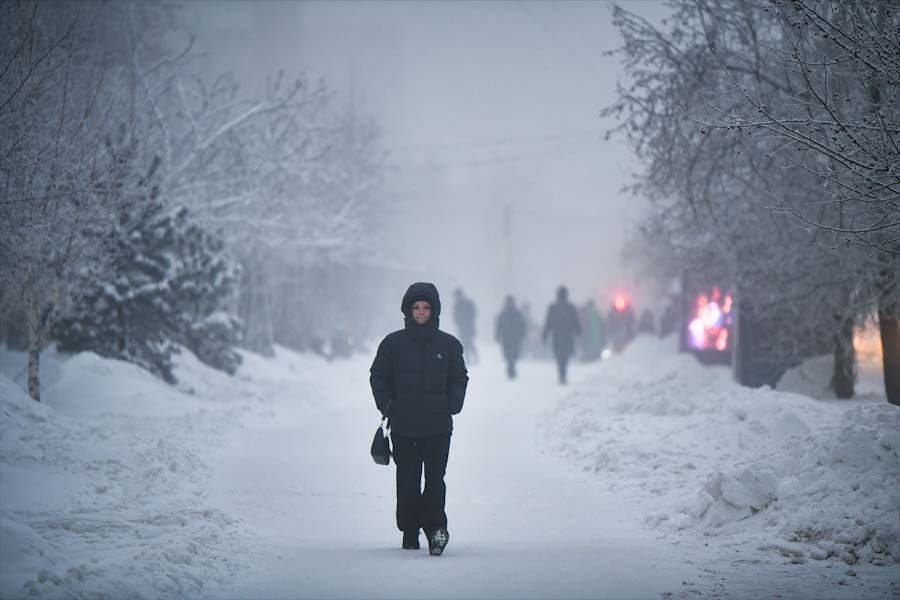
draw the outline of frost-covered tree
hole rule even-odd
[[[225,255],[221,240],[196,224],[163,184],[173,179],[162,170],[165,134],[160,108],[172,94],[159,96],[147,85],[150,74],[162,73],[170,83],[187,76],[178,69],[187,50],[172,56],[160,42],[172,22],[169,8],[156,4],[50,4],[15,2],[0,4],[0,207],[0,278],[3,284],[3,314],[24,314],[28,337],[29,393],[39,400],[39,351],[51,338],[51,331],[60,337],[62,349],[87,349],[132,360],[171,380],[169,355],[178,344],[192,348],[202,360],[231,372],[236,367],[240,322],[225,311],[238,273]]]
[[[360,282],[378,261],[383,208],[380,186],[382,180],[384,152],[380,150],[379,133],[374,122],[360,113],[351,101],[346,109],[333,118],[325,136],[326,148],[319,160],[319,167],[304,178],[292,176],[276,192],[290,199],[295,208],[290,212],[292,229],[301,234],[272,247],[271,264],[273,268],[269,285],[271,314],[277,324],[275,340],[290,346],[303,348],[337,336],[358,339],[364,335],[367,322],[365,288]]]
[[[220,236],[211,234],[189,220],[187,210],[181,207],[173,216],[181,226],[182,243],[177,246],[181,251],[177,257],[180,262],[178,275],[174,278],[170,286],[176,299],[180,324],[175,339],[194,353],[202,362],[231,374],[235,373],[241,361],[235,347],[242,341],[243,323],[228,307],[240,279],[240,266],[228,252]]]
[[[138,118],[145,120],[141,162],[159,159],[157,183],[160,196],[187,208],[200,226],[223,237],[227,251],[240,262],[242,275],[230,305],[244,324],[243,344],[254,351],[270,353],[277,332],[290,328],[282,319],[298,314],[323,315],[311,306],[292,312],[283,308],[307,296],[297,288],[316,287],[317,282],[295,276],[313,262],[348,266],[369,259],[377,234],[377,191],[381,176],[382,154],[378,147],[378,129],[352,107],[342,112],[333,107],[334,94],[322,83],[302,74],[292,79],[275,73],[259,92],[245,93],[230,74],[208,79],[191,75],[196,68],[187,43],[165,61],[146,59],[152,54],[140,48],[155,41],[142,34],[147,28],[132,27],[132,54],[136,57]]]
[[[373,191],[380,179],[380,155],[377,148],[377,130],[363,118],[340,118],[330,105],[333,95],[324,84],[302,75],[291,80],[277,73],[259,94],[244,94],[230,75],[207,80],[190,76],[190,57],[186,55],[140,75],[140,88],[152,91],[145,100],[151,120],[159,124],[147,141],[160,158],[160,194],[188,207],[196,220],[208,230],[221,232],[229,252],[239,260],[243,273],[233,305],[245,325],[244,345],[258,352],[271,353],[275,330],[283,326],[273,322],[282,302],[291,301],[283,296],[288,267],[322,259],[346,262],[366,255],[364,248],[377,230],[372,224]]]
[[[647,247],[672,273],[692,269],[712,271],[738,284],[743,308],[755,322],[768,322],[765,353],[785,356],[830,340],[836,353],[834,387],[842,396],[852,392],[852,325],[897,298],[896,240],[888,234],[891,209],[891,171],[885,162],[896,122],[894,109],[881,104],[877,117],[861,116],[872,109],[871,101],[855,102],[861,90],[850,69],[855,50],[847,50],[840,42],[820,44],[811,21],[819,18],[819,27],[862,6],[872,14],[871,32],[856,35],[884,60],[883,42],[898,34],[895,26],[890,32],[883,24],[896,22],[897,12],[889,3],[800,2],[759,4],[734,0],[685,0],[673,4],[673,15],[659,28],[618,7],[613,16],[625,40],[621,53],[631,80],[619,89],[620,100],[606,112],[623,118],[623,127],[647,166],[635,189],[653,198],[656,208],[645,229]],[[823,134],[838,148],[865,130],[869,153],[880,157],[863,177],[880,177],[870,196],[848,195],[848,185],[860,192],[861,169],[831,165],[832,157],[812,139]],[[897,396],[889,381],[896,371],[890,344],[885,344],[885,372],[889,399]],[[828,113],[838,100],[845,129],[835,133]],[[820,102],[818,84],[829,83],[828,102]],[[891,311],[880,316],[882,330],[891,329]],[[806,131],[805,143],[791,138],[793,129]],[[871,118],[884,119],[883,125],[872,128]],[[865,20],[854,20],[855,26],[866,28]]]
[[[376,229],[373,191],[381,174],[374,127],[358,117],[351,127],[335,113],[327,86],[302,75],[291,80],[276,74],[260,93],[243,94],[232,76],[201,78],[191,37],[180,27],[176,7],[157,3],[67,4],[0,3],[0,224],[0,308],[5,320],[24,313],[29,335],[29,386],[33,397],[39,398],[38,353],[54,331],[64,349],[88,349],[138,362],[171,380],[171,354],[179,344],[190,348],[207,363],[233,372],[239,358],[232,347],[243,335],[251,349],[272,350],[277,313],[285,316],[286,266],[322,259],[349,265],[366,258]]]
[[[109,77],[115,63],[104,38],[108,30],[102,6],[91,4],[46,4],[27,2],[0,3],[0,278],[6,314],[23,314],[28,341],[28,391],[33,399],[40,400],[39,360],[42,347],[46,344],[53,317],[73,296],[73,273],[101,265],[106,257],[90,241],[93,234],[107,227],[107,207],[112,200],[111,178],[119,171],[121,158],[104,142],[109,132],[109,115],[120,109],[124,100]]]
[[[116,217],[112,228],[96,240],[110,258],[107,269],[80,278],[81,295],[55,329],[62,350],[93,350],[105,356],[119,357],[140,364],[168,381],[173,382],[171,355],[184,345],[209,365],[233,373],[240,361],[234,347],[240,341],[241,323],[227,308],[240,272],[233,259],[228,256],[220,233],[210,233],[183,204],[192,198],[177,187],[188,179],[198,186],[218,180],[222,173],[203,166],[211,162],[203,153],[221,153],[214,135],[204,140],[205,148],[197,149],[195,143],[183,141],[184,133],[172,124],[187,125],[175,108],[182,106],[182,88],[194,81],[185,70],[192,49],[190,40],[174,52],[158,41],[173,19],[167,9],[155,5],[127,4],[115,6],[108,16],[121,25],[121,31],[109,41],[123,59],[116,72],[120,86],[127,90],[128,106],[110,117],[116,125],[116,136],[109,141],[125,159],[116,177],[117,202],[111,210]],[[205,106],[197,115],[219,107]]]

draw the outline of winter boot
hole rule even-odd
[[[420,549],[419,538],[419,530],[404,531],[403,536],[402,549]]]
[[[449,534],[447,530],[443,528],[439,528],[428,534],[429,550],[430,555],[435,556],[440,556],[442,553],[449,540]]]

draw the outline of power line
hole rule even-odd
[[[562,211],[544,211],[529,207],[516,205],[512,207],[513,214],[520,216],[527,216],[534,220],[544,223],[551,221],[564,224],[567,226],[581,226],[596,227],[596,223],[601,222],[607,222],[608,215],[601,213],[577,213]]]
[[[576,49],[571,46],[566,40],[552,29],[543,21],[537,18],[530,7],[523,5],[526,13],[532,22],[546,34],[552,38],[565,50],[574,58],[576,62],[586,69],[595,77],[601,80],[608,79],[608,75],[602,73],[593,62],[587,59]]]
[[[388,150],[389,153],[396,152],[426,152],[432,150],[459,148],[491,147],[519,145],[546,142],[582,139],[600,139],[600,134],[578,131],[558,132],[538,135],[488,140],[478,140],[460,141],[429,145],[413,145],[399,146]]]
[[[414,166],[395,164],[388,164],[389,167],[402,172],[422,172],[464,168],[475,168],[514,163],[531,160],[539,160],[549,158],[555,158],[574,155],[600,152],[603,148],[597,147],[575,149],[564,151],[559,151],[526,153],[492,159],[437,163]]]

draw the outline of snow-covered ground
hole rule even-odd
[[[689,356],[675,354],[672,341],[640,338],[625,353],[601,364],[575,365],[570,387],[557,387],[551,363],[524,362],[519,381],[506,382],[498,354],[482,347],[482,364],[473,367],[465,410],[456,420],[447,479],[450,544],[441,558],[399,549],[400,535],[394,526],[393,469],[373,464],[367,452],[378,419],[367,385],[368,356],[333,362],[281,349],[271,360],[248,353],[236,378],[208,369],[186,352],[179,357],[177,390],[128,364],[87,354],[65,357],[44,353],[44,404],[33,403],[22,391],[24,356],[0,352],[0,597],[287,598],[310,597],[585,597],[890,597],[900,595],[900,459],[900,411],[879,399],[875,383],[861,400],[846,402],[766,389],[752,390],[733,384],[726,369],[702,367]],[[815,379],[815,361],[786,376],[785,386],[794,389]]]
[[[214,584],[224,584],[241,566],[236,552],[242,532],[234,517],[207,502],[205,485],[211,474],[208,454],[240,429],[242,421],[257,408],[251,388],[195,363],[192,374],[218,382],[222,389],[234,390],[226,397],[191,395],[170,387],[136,366],[86,353],[63,360],[52,352],[44,352],[44,404],[33,403],[8,376],[19,378],[24,356],[7,353],[0,358],[4,375],[0,375],[0,596],[87,597],[97,593],[111,598],[197,596]]]
[[[702,566],[725,578],[719,591],[728,592],[743,588],[762,595],[785,590],[788,596],[829,597],[871,597],[883,593],[900,594],[900,412],[877,393],[880,373],[862,370],[859,388],[864,391],[859,400],[841,401],[827,398],[828,358],[816,358],[786,374],[784,387],[814,389],[822,398],[769,389],[750,389],[734,384],[726,367],[703,367],[692,356],[674,352],[674,341],[639,336],[623,355],[598,366],[569,396],[546,412],[545,438],[551,451],[576,463],[640,506],[645,524],[676,545],[701,543],[712,550]],[[834,585],[855,587],[845,592],[828,587]]]

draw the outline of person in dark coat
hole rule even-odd
[[[549,306],[542,336],[542,340],[545,345],[548,335],[552,338],[552,347],[557,362],[560,384],[567,384],[567,368],[568,362],[574,352],[575,344],[575,338],[580,335],[581,331],[575,306],[568,299],[568,292],[566,286],[560,286],[557,291],[557,301]]]
[[[475,326],[476,314],[476,308],[474,303],[470,298],[466,297],[461,288],[454,289],[454,309],[453,314],[456,327],[460,340],[472,364],[478,364],[478,354],[474,343],[474,339],[476,332]]]
[[[612,349],[616,352],[621,352],[634,336],[635,330],[635,315],[632,307],[629,301],[621,295],[615,298],[608,313],[608,317],[607,321],[609,326]]]
[[[387,335],[380,344],[370,371],[370,383],[378,410],[388,419],[396,468],[396,524],[403,533],[402,548],[419,549],[419,529],[426,531],[431,555],[440,555],[449,538],[445,508],[446,490],[444,479],[448,458],[454,416],[462,410],[468,379],[462,344],[453,336],[439,329],[440,299],[436,287],[430,283],[416,282],[409,287],[400,304],[405,323],[404,328]],[[424,492],[422,486],[423,465],[425,478]]]
[[[603,351],[606,346],[606,324],[602,316],[597,309],[593,299],[591,299],[586,304],[581,307],[579,318],[583,331],[581,336],[582,358],[585,362],[595,361],[601,359]]]
[[[655,335],[655,320],[652,312],[648,309],[644,309],[641,313],[638,325],[638,333]]]
[[[675,307],[672,303],[667,304],[661,317],[660,316],[659,331],[659,337],[665,337],[676,331],[678,324],[678,318]]]
[[[496,322],[495,338],[501,345],[507,365],[507,375],[511,379],[516,378],[516,371],[515,364],[519,357],[523,340],[525,339],[527,325],[523,314],[516,306],[512,295],[506,297],[505,305]]]

